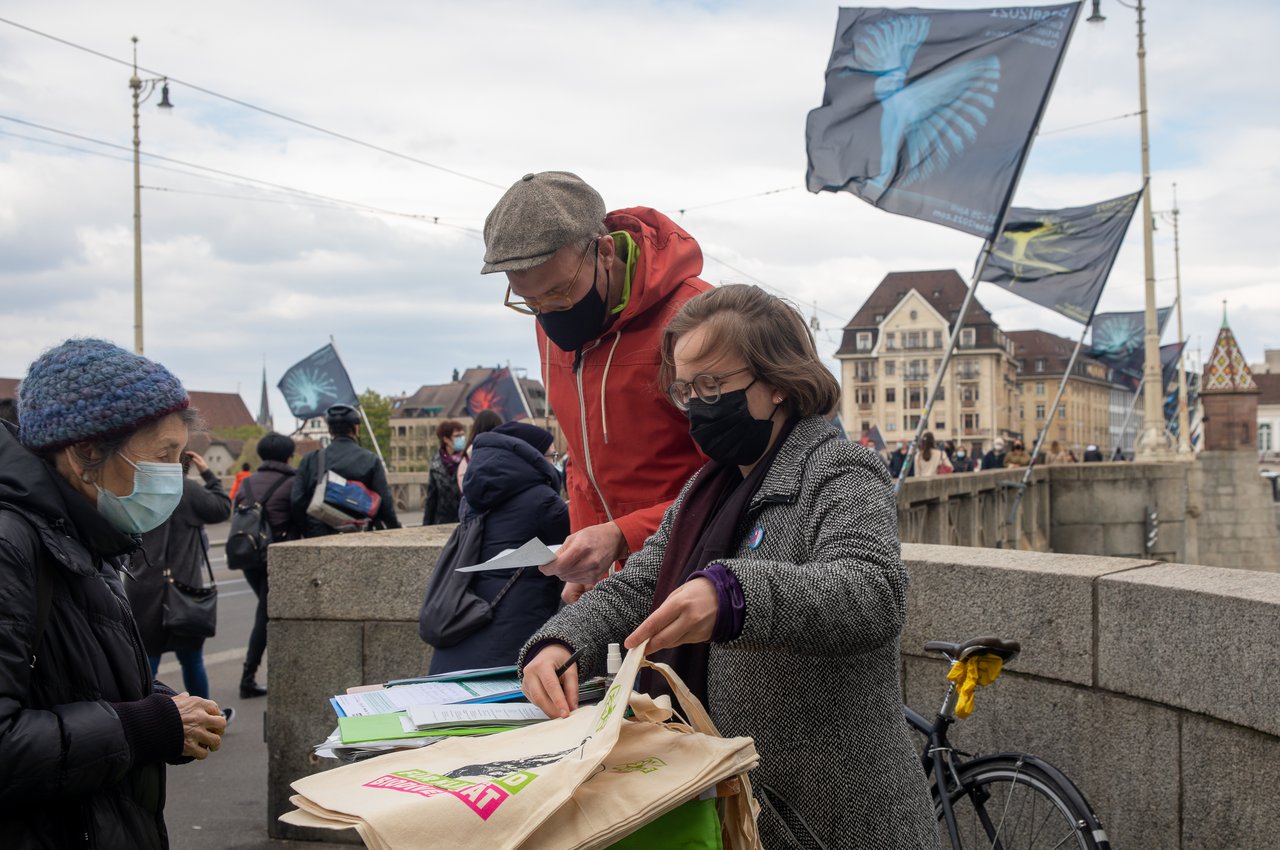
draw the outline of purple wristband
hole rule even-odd
[[[745,616],[745,600],[739,580],[727,567],[719,563],[711,563],[704,569],[690,574],[689,581],[699,578],[710,580],[717,594],[718,606],[717,614],[711,642],[728,642],[740,636],[743,628]]]

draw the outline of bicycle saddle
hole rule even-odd
[[[932,640],[925,643],[923,648],[927,651],[941,653],[953,660],[960,660],[974,654],[993,654],[1007,662],[1015,658],[1020,652],[1020,642],[1011,640],[1005,640],[992,636],[980,636],[961,643]]]

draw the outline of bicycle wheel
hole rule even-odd
[[[1018,754],[1002,754],[979,758],[958,767],[959,786],[947,789],[964,850],[1094,850],[1109,850],[1110,845],[1104,830],[1082,794],[1067,777],[1051,765],[1033,756]],[[944,841],[947,835],[938,787],[934,786],[935,805]]]

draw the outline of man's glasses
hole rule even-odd
[[[592,244],[588,245],[582,256],[573,276],[565,287],[547,293],[539,297],[533,297],[513,301],[511,287],[508,285],[503,305],[517,312],[527,315],[537,315],[544,312],[553,312],[567,309],[573,305],[572,293],[587,256],[594,244],[598,250],[598,242],[592,239]]]
[[[748,366],[719,375],[705,374],[696,375],[691,381],[673,381],[666,390],[676,407],[683,411],[688,411],[690,400],[695,396],[705,403],[714,404],[718,402],[722,394],[721,382],[725,379],[749,370]]]

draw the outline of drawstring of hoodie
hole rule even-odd
[[[602,376],[600,393],[603,440],[606,445],[609,443],[606,398],[606,389],[609,372],[614,354],[621,338],[621,332],[616,330],[614,341],[607,358]]]

